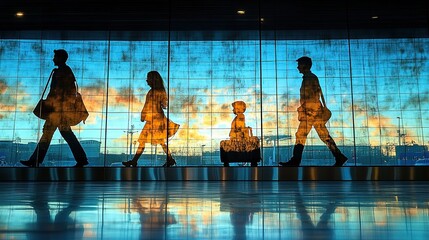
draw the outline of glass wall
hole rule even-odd
[[[113,39],[110,32],[100,32],[97,40],[79,37],[86,34],[69,32],[66,37],[53,38],[44,31],[30,33],[3,33],[0,42],[0,160],[2,166],[22,166],[18,161],[28,159],[40,138],[44,121],[37,118],[32,112],[44,89],[53,66],[53,49],[66,49],[69,54],[68,64],[75,74],[79,88],[90,115],[86,121],[72,128],[88,155],[90,166],[121,166],[120,162],[131,159],[137,149],[139,135],[145,123],[140,121],[141,112],[149,89],[146,79],[148,71],[157,70],[164,80],[169,100],[166,116],[180,125],[179,131],[167,141],[169,149],[180,166],[221,166],[220,153],[220,142],[229,138],[231,123],[235,116],[231,104],[236,101],[246,102],[245,121],[261,143],[261,166],[277,166],[279,161],[287,161],[291,156],[299,123],[297,113],[302,75],[298,72],[296,58],[309,55],[313,61],[312,72],[318,76],[327,106],[332,110],[332,117],[326,125],[340,149],[349,159],[346,166],[414,165],[417,160],[428,158],[429,132],[429,38],[397,38],[329,39],[247,38],[197,39],[160,33],[161,37],[138,39]],[[313,128],[307,139],[302,165],[333,165],[334,159]],[[69,148],[57,130],[44,162],[44,166],[73,166],[75,161]],[[139,166],[160,166],[165,162],[166,156],[161,146],[146,144]],[[260,36],[256,30],[251,36]]]

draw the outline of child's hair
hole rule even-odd
[[[235,112],[240,113],[238,112],[243,113],[246,111],[246,106],[245,102],[241,101],[236,101],[232,103],[232,107],[233,105],[234,110],[239,110],[239,112],[237,111]]]
[[[148,78],[151,78],[153,81],[153,89],[160,89],[165,91],[164,83],[162,78],[158,71],[151,71],[149,72],[148,73]]]

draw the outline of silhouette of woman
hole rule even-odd
[[[138,141],[139,145],[134,156],[131,160],[122,162],[123,165],[127,167],[136,167],[138,161],[144,150],[146,143],[156,144],[160,144],[167,156],[166,161],[163,167],[170,167],[176,165],[176,161],[172,156],[167,146],[167,140],[175,134],[179,128],[180,125],[173,122],[166,117],[163,110],[166,109],[168,105],[168,100],[162,77],[157,71],[150,71],[147,75],[147,83],[151,88],[147,94],[144,106],[141,113],[141,121],[146,122],[140,134]]]

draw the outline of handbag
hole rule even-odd
[[[321,91],[322,106],[320,113],[318,114],[318,118],[325,123],[331,118],[332,114],[332,113],[328,108],[326,105],[324,97],[322,92]]]
[[[332,113],[328,108],[326,105],[324,97],[322,91],[321,94],[322,105],[320,110],[316,112],[307,111],[306,109],[301,106],[297,109],[298,113],[298,120],[301,121],[307,121],[310,116],[310,119],[314,119],[321,122],[325,123],[331,118],[332,114]]]
[[[74,103],[71,107],[72,107],[72,109],[64,114],[63,119],[66,125],[70,126],[74,126],[82,122],[85,124],[86,119],[88,118],[89,114],[83,101],[81,94],[77,91]]]
[[[33,111],[33,112],[37,117],[41,119],[46,120],[49,114],[53,112],[53,108],[51,104],[50,104],[44,99],[40,99]]]
[[[48,81],[45,87],[41,97],[36,106],[33,110],[33,114],[39,118],[44,120],[53,112],[54,108],[50,102],[45,99],[43,99],[43,97],[45,93],[51,78],[53,74],[54,70],[53,69],[48,79]]]
[[[331,117],[332,114],[330,110],[325,106],[323,106],[321,110],[320,117],[320,118],[323,122],[327,122]]]

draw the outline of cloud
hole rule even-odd
[[[140,106],[140,102],[138,99],[134,94],[132,90],[128,87],[121,87],[123,88],[119,88],[117,92],[112,92],[114,91],[110,92],[113,93],[115,102],[116,104],[121,105],[127,107],[131,104],[129,103],[138,103]]]
[[[356,130],[357,139],[361,139],[365,145],[368,141],[370,145],[376,145],[385,144],[388,142],[395,142],[398,137],[398,126],[397,119],[390,116],[385,115],[381,112],[378,112],[378,115],[366,115],[364,110],[356,112],[359,114],[355,114],[355,118],[354,122],[357,127]],[[415,131],[411,128],[407,128],[406,133],[405,140],[408,142],[412,140],[412,136],[416,136]]]
[[[8,88],[7,84],[5,80],[0,79],[0,94],[5,94],[5,92],[6,92]]]
[[[404,104],[403,108],[406,109],[412,108],[418,110],[420,110],[420,106],[427,106],[429,103],[429,91],[425,91],[427,92],[413,94],[412,93]]]
[[[127,111],[135,112],[140,111],[143,106],[143,104],[130,88],[126,87],[117,89],[115,88],[109,88],[109,108],[113,110],[115,108],[123,108]],[[105,95],[106,89],[106,85],[103,80],[98,80],[92,84],[80,88],[80,91],[83,97],[86,106],[89,112],[100,112],[104,111],[106,106],[105,102],[107,96]]]
[[[175,99],[175,100],[178,104],[181,111],[186,113],[191,115],[189,116],[193,118],[197,117],[197,113],[199,112],[198,103],[199,100],[198,100],[197,96],[193,95],[195,96],[190,95],[192,96],[183,96]]]
[[[5,80],[1,79],[0,80],[0,107],[1,111],[0,115],[0,119],[4,119],[7,118],[10,113],[14,113],[17,109],[20,111],[25,111],[28,109],[27,105],[23,104],[22,105],[22,101],[27,95],[27,94],[15,89],[24,89],[20,87],[10,87]],[[34,107],[33,105],[31,109]]]

